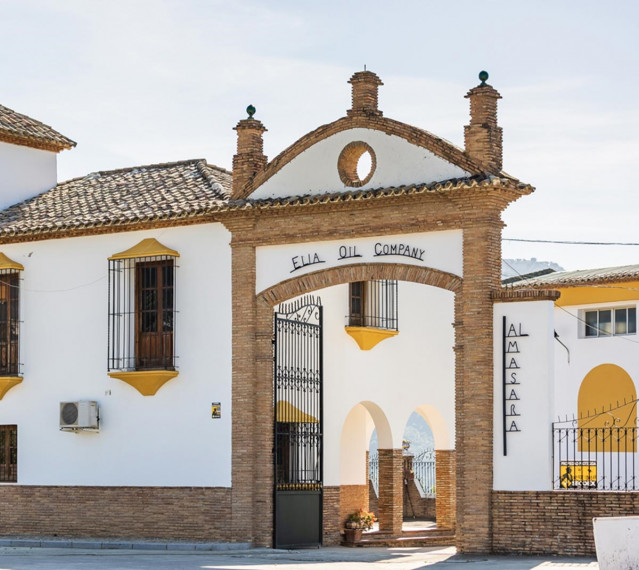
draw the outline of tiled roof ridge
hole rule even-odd
[[[177,166],[188,165],[192,164],[203,163],[207,166],[211,166],[225,172],[229,172],[221,168],[206,163],[206,159],[202,158],[195,158],[193,159],[186,159],[175,161],[155,163],[150,164],[116,168],[117,169],[93,171],[82,176],[70,179],[59,183],[59,184],[63,184],[84,179],[88,177],[99,175],[101,176],[119,174],[144,170],[152,169],[169,168]]]
[[[593,284],[598,284],[625,281],[631,281],[639,279],[639,264],[626,265],[587,269],[559,271],[555,272],[539,277],[535,277],[506,285],[507,287],[524,288],[551,288],[561,286],[587,286]]]
[[[76,142],[61,134],[49,125],[25,115],[3,105],[0,105],[0,140],[5,139],[9,142],[42,148],[49,150],[57,150],[70,149],[76,146]],[[28,144],[29,142],[36,143],[32,145]]]
[[[347,191],[336,191],[317,194],[308,194],[275,198],[252,199],[248,198],[229,201],[229,205],[236,208],[249,207],[260,207],[294,205],[303,205],[374,198],[393,195],[421,194],[426,192],[455,190],[494,186],[516,186],[516,189],[524,193],[531,193],[534,189],[531,185],[523,183],[512,177],[505,178],[485,173],[484,174],[460,178],[456,178],[428,183],[403,185],[362,190],[363,189],[355,189]]]
[[[210,166],[202,158],[184,161],[134,167],[96,173],[62,183],[40,195],[10,207],[0,213],[0,238],[14,238],[22,236],[49,236],[109,227],[122,229],[155,222],[189,220],[220,214],[263,209],[328,205],[352,201],[379,199],[463,190],[499,188],[523,194],[532,192],[532,187],[517,181],[484,174],[472,177],[422,184],[380,188],[373,190],[357,190],[256,201],[248,199],[230,200],[231,174],[221,168]],[[138,171],[143,177],[130,177],[130,185],[120,185],[121,175]],[[170,180],[175,176],[182,177],[179,186],[172,186]],[[59,193],[68,193],[68,199],[60,200]],[[172,196],[166,191],[172,187],[178,192]],[[153,174],[166,169],[166,177]],[[179,168],[171,170],[175,166],[188,167],[188,173]],[[103,189],[96,193],[95,184]],[[214,172],[218,172],[220,176],[215,180]],[[144,193],[155,188],[151,195]],[[69,207],[79,209],[70,212]],[[200,179],[195,182],[194,174]],[[156,201],[152,195],[160,197]],[[198,191],[198,185],[204,192]]]

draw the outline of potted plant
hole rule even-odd
[[[348,516],[348,520],[345,526],[345,541],[348,543],[354,543],[360,540],[364,530],[369,530],[373,528],[373,524],[376,520],[374,513],[366,510],[362,508]]]

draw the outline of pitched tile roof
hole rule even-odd
[[[72,229],[85,228],[167,219],[179,219],[217,210],[225,204],[231,189],[231,175],[228,171],[208,164],[202,159],[152,165],[95,173],[58,184],[54,188],[8,208],[0,212],[0,237],[24,234],[44,234]]]
[[[512,284],[513,287],[520,288],[551,288],[571,286],[586,286],[592,284],[637,280],[639,279],[639,265],[627,265],[623,266],[582,270],[553,272],[546,275],[536,276],[529,279],[523,279]]]
[[[0,105],[0,141],[25,146],[58,152],[65,149],[69,149],[77,145],[75,142],[56,131],[51,127],[41,122],[19,113]]]
[[[514,179],[484,175],[433,183],[366,190],[354,190],[321,194],[259,200],[245,199],[231,200],[232,174],[221,168],[207,164],[203,158],[185,161],[144,166],[94,173],[61,183],[51,189],[0,212],[0,238],[33,235],[45,236],[49,234],[109,226],[144,224],[153,221],[189,219],[217,213],[245,210],[272,209],[383,199],[390,197],[440,193],[466,189],[505,188],[523,195],[532,192],[533,188]]]

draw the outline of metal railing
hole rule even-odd
[[[424,495],[434,496],[436,493],[436,473],[435,450],[426,450],[414,457],[412,465],[415,480],[419,485]]]
[[[557,490],[596,490],[635,491],[639,490],[639,465],[637,465],[637,427],[557,427],[553,426],[553,488]]]

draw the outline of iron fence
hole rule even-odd
[[[596,490],[635,491],[639,490],[637,462],[637,427],[559,427],[553,426],[553,487],[557,490]]]
[[[436,493],[436,473],[435,450],[426,450],[413,458],[412,466],[415,480],[421,487],[423,494],[434,496]]]

